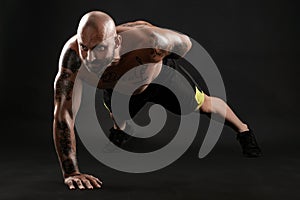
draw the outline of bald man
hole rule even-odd
[[[76,155],[76,145],[74,129],[75,118],[80,105],[80,101],[82,93],[82,80],[104,90],[104,101],[114,121],[114,115],[111,111],[111,96],[114,87],[119,80],[124,87],[133,87],[138,82],[139,86],[134,92],[130,101],[130,113],[133,117],[147,101],[159,103],[172,112],[180,114],[177,104],[173,102],[172,92],[168,99],[159,97],[162,93],[169,94],[168,90],[150,83],[155,79],[159,79],[164,72],[163,63],[179,71],[182,66],[177,63],[176,58],[184,56],[189,50],[192,44],[187,36],[174,31],[157,27],[145,21],[139,21],[123,24],[116,27],[111,17],[99,10],[85,14],[80,21],[77,32],[64,46],[59,60],[59,70],[54,83],[55,95],[54,102],[55,108],[53,126],[53,135],[56,149],[63,175],[65,184],[71,189],[86,189],[101,188],[102,182],[97,178],[88,174],[81,173],[78,167]],[[225,118],[226,122],[232,126],[237,132],[237,138],[241,145],[244,155],[250,157],[257,157],[261,155],[261,151],[257,144],[253,133],[244,122],[239,119],[224,101],[218,98],[209,96],[196,87],[193,93],[187,92],[182,84],[170,77],[171,82],[176,85],[186,98],[187,107],[192,111],[199,110],[203,113],[216,113]],[[122,122],[114,123],[114,127],[110,129],[110,140],[119,147],[126,138],[126,118]],[[127,72],[134,68],[132,76],[126,79],[120,78]],[[125,92],[117,91],[118,95],[130,95]],[[142,64],[143,68],[135,68]]]

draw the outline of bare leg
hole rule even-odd
[[[228,105],[221,99],[216,97],[212,97],[205,95],[205,98],[203,103],[201,107],[200,106],[200,111],[204,113],[215,113],[224,118],[225,120],[225,124],[227,124],[236,130],[238,134],[237,135],[237,139],[239,142],[242,148],[244,156],[249,157],[259,157],[262,155],[261,150],[258,145],[255,138],[254,134],[251,129],[249,131],[248,125],[242,122],[236,115]]]
[[[115,121],[112,113],[110,113],[110,116],[113,121],[114,125],[114,129],[120,130],[124,130],[126,126],[126,121],[125,120],[123,121],[119,124],[118,125]]]
[[[111,112],[110,115],[110,116],[114,123],[114,126],[108,131],[110,131],[109,138],[110,141],[117,146],[121,147],[129,138],[128,134],[126,134],[125,130],[126,126],[126,122],[125,120],[120,123],[117,124]]]
[[[227,103],[222,100],[222,99],[205,95],[205,98],[203,103],[201,107],[200,106],[200,111],[201,111],[205,113],[215,113],[219,115],[225,119],[225,120],[233,125],[238,132],[242,132],[247,131],[249,130],[247,124],[243,123],[236,115],[232,110],[227,104]]]

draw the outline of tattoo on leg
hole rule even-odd
[[[76,51],[72,49],[68,49],[65,54],[63,58],[62,65],[65,68],[70,69],[73,73],[77,72],[81,65],[81,60],[79,56],[77,55]]]
[[[75,168],[75,163],[73,163],[72,159],[68,159],[70,158],[67,159],[62,162],[62,167],[65,173],[68,174],[74,173],[76,171]]]

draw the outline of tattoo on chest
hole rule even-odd
[[[78,71],[81,65],[81,60],[79,56],[77,55],[76,51],[72,49],[68,49],[65,54],[62,61],[62,67],[69,69],[74,73]]]
[[[143,62],[141,58],[137,56],[136,55],[136,60],[141,66],[143,63]]]
[[[70,134],[70,129],[68,125],[65,121],[58,121],[56,126],[58,134],[57,135],[59,142],[61,152],[66,156],[68,156],[71,150],[72,146]]]
[[[134,84],[142,83],[148,80],[150,76],[149,75],[147,72],[147,71],[149,68],[149,64],[145,63],[140,56],[135,56],[134,58],[136,62],[135,64],[134,62],[132,67],[128,67],[128,70],[116,71],[118,70],[112,71],[114,70],[105,71],[101,77],[101,81],[102,81],[105,83],[117,83],[120,79],[123,81],[128,81],[131,83],[136,83]],[[126,72],[126,76],[122,76],[125,74]]]
[[[58,79],[57,79],[55,87],[55,99],[59,102],[61,102],[63,97],[68,101],[72,99],[72,92],[74,84],[72,81],[68,80],[68,78],[72,75],[67,72],[62,72]]]
[[[104,72],[102,76],[101,75],[101,80],[104,82],[114,82],[119,80],[119,75],[115,72],[111,72],[111,71],[109,72]]]
[[[73,163],[72,159],[67,159],[62,162],[62,167],[65,172],[65,173],[70,174],[75,172],[76,171],[75,168],[75,163]]]
[[[146,81],[148,78],[148,74],[147,76],[146,72],[149,66],[147,65],[149,64],[144,64],[143,59],[138,56],[136,56],[135,59],[138,64],[137,66],[130,70],[133,70],[127,73],[125,78],[123,75],[122,80],[123,81],[130,81],[131,83],[138,84],[138,83]],[[135,82],[132,82],[133,81]]]

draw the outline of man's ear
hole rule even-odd
[[[115,38],[115,49],[119,48],[122,42],[122,38],[121,35],[118,34]]]

